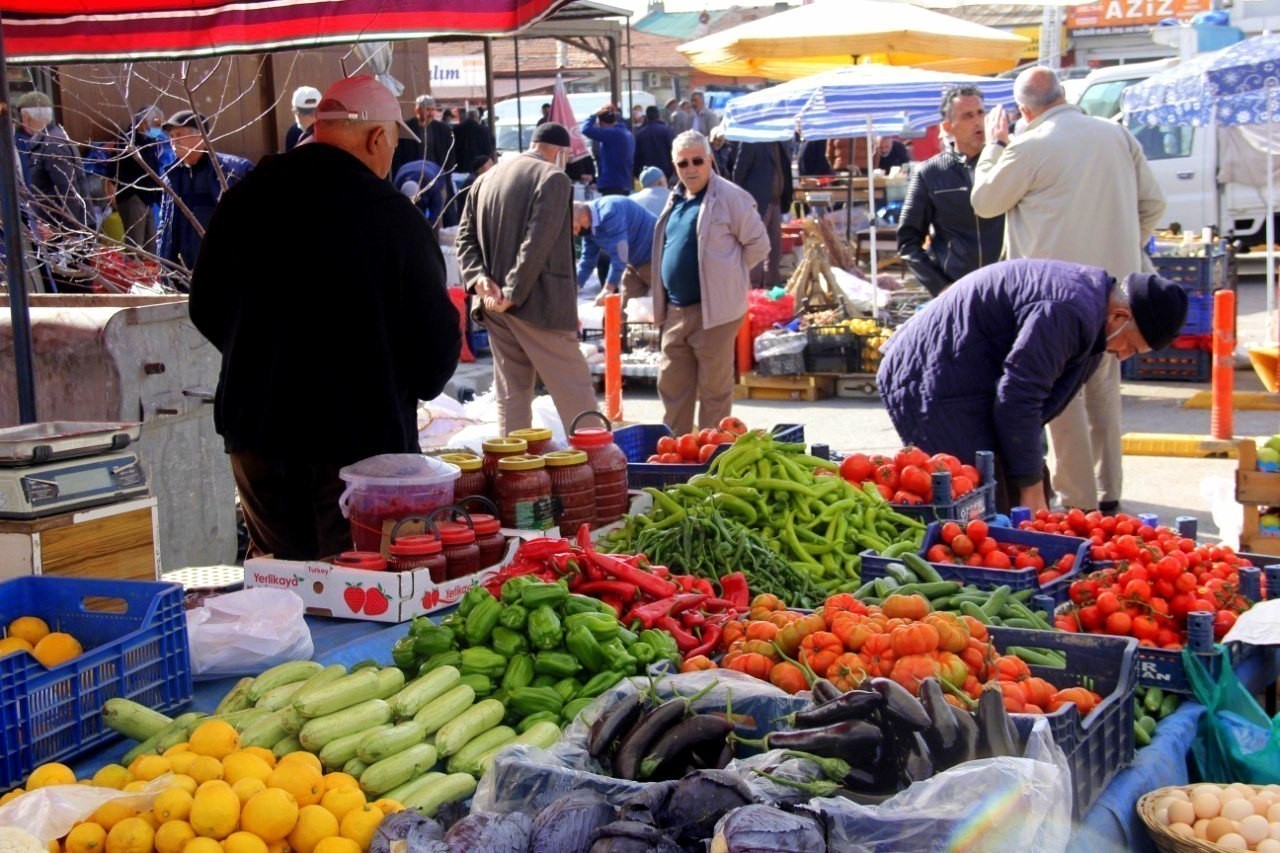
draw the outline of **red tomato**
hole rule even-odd
[[[659,454],[655,454],[648,457],[646,461],[647,464],[661,463],[661,458]]]
[[[1132,620],[1131,630],[1134,637],[1140,640],[1156,641],[1160,631],[1154,619],[1148,616],[1139,616]]]
[[[678,453],[665,453],[660,455],[660,462],[666,464],[679,464],[685,461],[683,457]]]
[[[867,456],[861,453],[854,453],[843,460],[840,465],[840,474],[846,481],[856,484],[863,482],[873,477],[875,470]]]
[[[697,436],[692,434],[681,435],[677,440],[679,455],[685,460],[691,462],[698,461],[699,447]]]
[[[678,451],[678,447],[677,438],[670,436],[664,436],[658,439],[656,449],[656,453],[660,455],[664,454],[675,453]]]
[[[926,560],[930,562],[941,563],[947,563],[951,561],[953,556],[952,552],[944,544],[936,544],[929,549],[926,554]]]
[[[875,483],[875,487],[886,501],[891,501],[894,493],[888,486],[882,483]]]
[[[983,566],[990,569],[1010,569],[1012,566],[1009,556],[1003,552],[998,550],[994,550],[984,556]]]
[[[940,537],[943,543],[949,544],[958,536],[962,533],[962,529],[959,524],[953,521],[948,521],[943,524],[940,531]]]
[[[975,544],[979,544],[989,536],[989,527],[983,520],[972,520],[966,526],[966,534]]]
[[[914,466],[923,468],[927,465],[929,458],[928,454],[916,447],[912,446],[906,446],[897,453],[894,458],[894,465],[900,469],[910,466]]]
[[[717,431],[709,428],[701,430],[697,435],[697,438],[699,445],[705,445],[709,444],[713,441]]]
[[[1116,612],[1109,615],[1106,619],[1106,629],[1107,633],[1121,636],[1130,634],[1133,620],[1126,612]]]
[[[974,553],[965,559],[964,565],[974,567],[982,567],[984,558],[981,554]]]
[[[928,460],[930,464],[928,470],[933,471],[948,471],[953,478],[963,474],[962,465],[959,460],[955,456],[948,454],[940,453],[933,456]]]
[[[926,499],[931,496],[932,488],[931,476],[922,468],[912,465],[908,465],[902,469],[899,475],[902,489]]]
[[[974,486],[981,485],[981,476],[977,469],[971,465],[961,465],[959,476],[967,478]]]
[[[1041,587],[1057,579],[1061,576],[1059,572],[1052,570],[1048,570],[1038,574],[1037,579]]]
[[[999,550],[999,544],[994,539],[988,538],[981,541],[977,546],[975,552],[984,555],[990,554]]]
[[[1098,596],[1096,602],[1099,612],[1104,618],[1120,610],[1120,603],[1116,594],[1112,592],[1104,592]]]
[[[957,536],[951,541],[950,545],[954,553],[960,557],[966,558],[973,554],[975,549],[974,542],[967,536],[962,534]]]
[[[704,464],[709,463],[717,449],[717,445],[713,444],[705,444],[699,449],[698,458],[699,463]]]
[[[718,425],[718,430],[737,436],[744,435],[747,431],[747,427],[740,419],[730,416],[721,420]]]
[[[960,497],[973,491],[974,487],[973,481],[964,476],[952,478],[952,487],[953,497]]]
[[[874,479],[877,484],[885,486],[892,492],[897,490],[900,486],[900,480],[898,470],[892,465],[883,465],[876,469]]]
[[[904,490],[900,490],[894,493],[890,503],[906,505],[920,505],[924,503],[924,498],[916,493]]]

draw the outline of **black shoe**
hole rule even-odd
[[[1106,515],[1114,515],[1119,511],[1120,501],[1105,501],[1099,503],[1099,510]]]

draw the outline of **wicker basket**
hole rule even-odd
[[[1196,785],[1170,786],[1151,791],[1139,799],[1136,807],[1141,819],[1146,826],[1150,837],[1158,849],[1163,853],[1229,853],[1230,849],[1199,838],[1180,835],[1172,832],[1168,827],[1161,824],[1155,818],[1156,803],[1171,792],[1180,790],[1189,793]],[[1252,785],[1246,786],[1258,791],[1268,786]]]

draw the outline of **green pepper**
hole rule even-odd
[[[528,642],[523,635],[500,625],[494,628],[490,640],[490,646],[498,653],[509,658],[514,655],[528,651]]]
[[[427,673],[442,666],[448,665],[457,668],[461,666],[462,657],[459,651],[451,649],[445,652],[441,652],[431,656],[419,667],[419,675]]]
[[[483,646],[488,640],[498,621],[502,606],[497,600],[491,597],[478,602],[466,618],[465,634],[467,645],[474,647]]]
[[[527,625],[528,609],[519,604],[509,604],[504,606],[499,616],[499,625],[513,631],[524,631]]]
[[[599,642],[586,626],[580,624],[566,632],[565,644],[569,652],[585,667],[592,672],[598,672],[605,668],[606,661]]]
[[[573,616],[568,616],[564,621],[566,628],[571,629],[579,625],[585,626],[599,641],[605,641],[617,638],[621,625],[615,617],[602,614],[578,614]]]
[[[441,620],[440,627],[445,628],[451,631],[456,641],[460,642],[465,640],[465,619],[458,610]]]
[[[616,639],[600,644],[608,669],[630,673],[635,671],[637,664],[637,659]]]
[[[530,611],[527,632],[533,644],[536,648],[545,650],[558,648],[563,643],[563,631],[560,620],[552,608],[548,606],[540,606]]]
[[[624,627],[619,622],[618,636],[625,648],[629,648],[634,644],[639,641],[638,635],[634,632]]]
[[[542,711],[523,717],[516,726],[517,731],[522,734],[534,725],[540,722],[547,721],[559,724],[561,719],[559,713],[550,711]]]
[[[599,673],[586,682],[578,694],[579,697],[593,698],[612,688],[625,677],[622,672],[607,670]]]
[[[647,666],[655,661],[657,657],[655,650],[649,644],[642,642],[637,642],[627,649],[627,650],[636,660],[640,666]]]
[[[508,662],[506,657],[487,647],[467,648],[461,652],[462,661],[460,669],[463,675],[474,674],[479,674],[495,679],[502,677],[506,669]]]
[[[464,674],[459,680],[459,684],[464,684],[472,688],[477,699],[488,697],[494,690],[492,679],[485,675],[477,673]]]
[[[564,612],[568,616],[584,613],[597,613],[615,618],[615,612],[612,607],[600,600],[593,597],[579,594],[570,594],[564,601]]]
[[[437,627],[435,623],[425,616],[417,616],[412,620],[409,632],[410,636],[416,637],[420,633],[428,631],[433,628]]]
[[[432,625],[412,635],[413,650],[418,658],[425,659],[435,654],[453,649],[455,642],[455,635],[449,628]]]
[[[469,616],[472,610],[481,602],[487,600],[494,600],[492,594],[483,586],[478,585],[470,589],[459,603],[457,613],[464,617]]]
[[[511,690],[509,696],[509,704],[522,714],[530,714],[549,711],[559,713],[564,705],[563,697],[551,687],[534,687],[530,686]]]
[[[414,650],[414,640],[412,636],[406,636],[396,641],[391,650],[392,660],[395,666],[403,668],[410,668],[416,665],[416,658]]]
[[[593,702],[595,698],[589,697],[580,697],[566,704],[562,710],[561,717],[566,724],[573,722],[581,712]]]
[[[530,584],[537,583],[537,579],[527,575],[522,575],[510,579],[503,583],[500,592],[502,602],[509,605],[519,603],[521,595],[522,588]]]
[[[535,673],[533,657],[527,654],[515,654],[509,661],[502,679],[502,688],[506,690],[508,694],[515,688],[528,686],[532,683]]]
[[[565,601],[568,595],[567,585],[562,582],[548,583],[540,583],[537,582],[523,586],[520,590],[521,603],[527,608],[534,609],[544,605],[554,607],[562,605]]]
[[[550,687],[554,685],[558,679],[554,676],[550,675],[536,675],[530,686],[539,687]]]
[[[558,651],[538,651],[534,657],[534,668],[536,673],[553,676],[559,679],[574,675],[582,669],[582,664],[570,653]]]
[[[640,633],[640,641],[649,645],[654,651],[657,658],[670,660],[674,664],[678,664],[681,657],[679,649],[673,637],[667,632],[648,628]]]
[[[551,688],[561,695],[565,702],[570,701],[578,695],[582,685],[574,677],[564,677]]]

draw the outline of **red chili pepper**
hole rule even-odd
[[[695,591],[694,581],[697,579],[690,575],[673,575],[671,578],[680,588],[682,592],[691,592]]]
[[[655,565],[650,567],[650,572],[656,576],[665,579],[670,578],[670,570],[664,566]]]
[[[638,594],[638,589],[634,584],[613,580],[597,581],[580,584],[574,591],[580,594],[598,597],[611,596],[625,602],[635,600]]]
[[[713,612],[729,610],[736,610],[740,609],[732,602],[721,598],[709,598],[701,604],[703,610],[709,612]]]
[[[675,596],[670,610],[668,611],[670,615],[675,615],[692,609],[702,604],[707,598],[706,594],[702,593],[690,593]]]
[[[643,593],[653,598],[666,598],[679,591],[675,585],[646,571],[630,566],[610,555],[601,554],[589,548],[585,548],[587,559],[606,574],[616,579],[632,583]]]
[[[699,592],[704,593],[710,597],[714,597],[716,594],[714,588],[708,579],[699,577],[694,582],[694,588]]]
[[[611,595],[604,595],[600,597],[601,601],[614,609],[616,615],[621,615],[624,606],[622,601]]]
[[[697,637],[686,631],[672,616],[664,616],[657,621],[656,627],[666,631],[675,639],[678,648],[682,654],[687,654],[693,649],[698,647],[700,643]]]
[[[692,629],[701,627],[706,621],[706,616],[698,610],[685,610],[680,615],[680,621],[687,627]]]
[[[675,600],[673,596],[655,600],[634,606],[628,611],[623,621],[628,624],[635,620],[639,620],[645,629],[653,628],[659,619],[670,614],[670,609]]]
[[[748,609],[750,598],[748,584],[744,574],[740,572],[733,572],[720,578],[720,585],[722,592],[722,598],[730,602],[732,606],[740,610]]]
[[[723,629],[719,624],[709,624],[702,634],[701,644],[697,646],[685,653],[685,658],[708,654],[715,650],[721,636]]]
[[[566,539],[544,539],[527,540],[521,544],[517,553],[517,559],[525,559],[545,561],[557,554],[570,553],[570,542]]]

